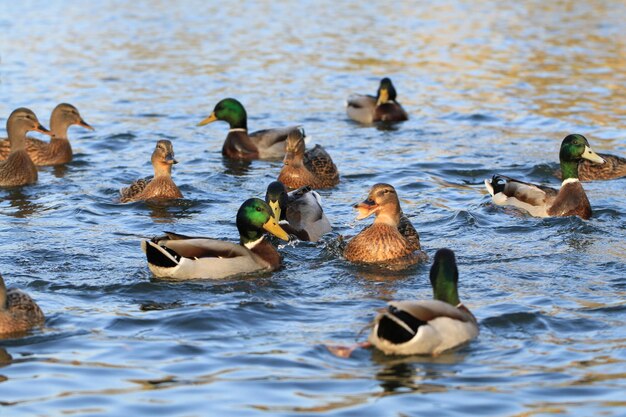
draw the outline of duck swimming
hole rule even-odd
[[[73,157],[72,149],[67,134],[68,128],[73,125],[78,125],[90,130],[95,130],[91,126],[84,121],[78,111],[72,104],[62,103],[55,107],[51,115],[50,122],[50,131],[51,138],[50,142],[45,142],[37,139],[26,137],[26,150],[35,165],[40,166],[58,165],[67,163],[71,161]],[[2,140],[0,143],[0,160],[6,159],[10,151],[10,145],[9,140]]]
[[[265,231],[283,240],[288,240],[289,236],[277,223],[270,207],[264,201],[257,198],[252,198],[245,201],[238,210],[236,222],[241,242],[237,244],[209,238],[197,237],[190,237],[168,232],[163,236],[142,242],[142,249],[146,254],[149,268],[155,276],[180,280],[193,279],[218,279],[235,275],[266,271],[274,271],[280,267],[281,261],[279,253],[266,237]]]
[[[226,98],[218,102],[210,116],[198,123],[199,127],[219,120],[229,123],[230,129],[222,148],[222,153],[226,158],[247,160],[258,159],[271,159],[282,158],[285,153],[285,143],[289,132],[298,128],[295,126],[278,129],[268,129],[254,132],[249,134],[247,124],[247,114],[245,109],[239,101],[233,98]]]
[[[349,117],[355,121],[364,124],[371,124],[375,122],[396,122],[409,120],[406,112],[396,100],[397,94],[392,82],[389,78],[383,78],[380,83],[376,96],[356,94],[352,95],[348,98],[346,110]]]
[[[27,294],[15,288],[6,288],[4,280],[0,274],[0,337],[16,333],[23,333],[33,328],[44,324],[45,317],[42,311],[35,301]]]
[[[356,220],[364,219],[373,214],[375,215],[374,223],[364,229],[356,236],[350,240],[344,250],[344,257],[351,262],[368,263],[383,263],[398,260],[409,261],[406,263],[414,263],[427,259],[427,255],[421,249],[418,234],[408,218],[403,214],[395,188],[388,184],[380,183],[374,185],[369,192],[367,199],[353,206],[360,212]]]
[[[286,153],[284,159],[284,165],[279,174],[278,180],[291,189],[309,186],[314,189],[332,188],[339,183],[339,173],[329,154],[319,144],[309,150],[305,151],[305,134],[303,129],[295,129],[290,132],[287,139],[286,148]]]
[[[18,108],[12,112],[7,121],[6,126],[11,147],[11,150],[6,160],[0,162],[0,187],[6,187],[19,186],[31,184],[36,182],[38,178],[38,174],[36,166],[30,158],[26,150],[26,133],[29,131],[37,131],[49,135],[51,132],[41,125],[36,116],[30,109],[24,108]]]
[[[491,180],[485,180],[485,185],[492,198],[493,202],[498,205],[511,205],[524,210],[534,217],[573,216],[578,216],[586,220],[592,216],[591,206],[584,190],[579,180],[578,171],[579,162],[583,159],[602,164],[604,160],[593,151],[585,137],[578,134],[571,134],[563,139],[560,149],[559,157],[563,181],[560,190],[545,186],[526,183],[512,178],[497,174],[493,176]]]
[[[134,181],[131,185],[120,190],[120,202],[124,203],[143,200],[154,199],[174,199],[183,198],[182,194],[171,178],[172,165],[178,163],[174,156],[173,144],[168,140],[159,140],[153,153],[151,159],[154,171],[154,177],[145,179],[141,179]]]

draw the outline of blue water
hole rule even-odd
[[[0,341],[0,414],[9,416],[114,415],[214,415],[451,416],[626,415],[626,234],[625,179],[584,184],[595,215],[589,222],[574,218],[540,219],[492,205],[481,182],[495,172],[559,186],[550,173],[557,166],[559,141],[568,133],[583,133],[596,151],[626,155],[626,41],[623,30],[626,7],[621,1],[481,3],[477,5],[457,0],[400,5],[383,2],[172,2],[140,0],[95,2],[0,2],[0,127],[15,107],[33,108],[44,125],[57,102],[72,102],[95,130],[69,129],[76,159],[65,167],[41,168],[37,185],[0,192],[0,271],[8,283],[30,292],[47,314],[46,327],[23,338]],[[285,267],[276,273],[241,279],[179,283],[155,280],[148,270],[138,243],[165,230],[237,240],[234,216],[244,198],[264,195],[266,185],[277,177],[281,162],[256,161],[244,166],[223,160],[220,151],[228,127],[221,123],[196,127],[219,99],[236,96],[248,108],[250,130],[302,123],[313,143],[321,143],[332,156],[343,178],[338,187],[321,193],[334,231],[319,244],[303,243],[281,247]],[[356,222],[353,207],[376,181],[393,183],[431,258],[440,247],[453,248],[459,260],[461,298],[477,316],[482,334],[467,347],[436,357],[386,357],[373,350],[357,350],[350,360],[332,356],[325,344],[349,345],[366,337],[361,331],[389,299],[431,298],[427,264],[398,273],[364,269],[348,264],[337,254],[337,236],[355,234],[370,221]],[[186,199],[169,204],[117,203],[117,189],[151,173],[149,158],[157,139],[172,139],[179,162],[173,174]],[[390,76],[411,119],[392,131],[358,126],[347,119],[342,105],[350,93],[374,93],[380,78]]]

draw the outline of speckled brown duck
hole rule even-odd
[[[578,176],[581,181],[606,180],[621,178],[626,176],[626,158],[610,154],[598,153],[601,158],[604,159],[605,163],[601,164],[586,160],[580,161],[578,167]],[[560,169],[555,172],[555,176],[560,179],[563,177]]]
[[[375,215],[374,223],[364,229],[356,236],[349,241],[344,251],[344,257],[349,261],[361,263],[385,263],[398,260],[411,264],[427,259],[427,255],[422,251],[418,234],[408,218],[403,214],[395,188],[389,184],[379,183],[372,187],[366,200],[354,206],[359,212],[357,220],[364,219],[373,214]]]
[[[498,205],[511,205],[523,209],[533,216],[538,217],[569,216],[578,216],[584,219],[589,219],[592,215],[591,205],[579,180],[579,162],[583,159],[602,164],[604,160],[592,150],[586,138],[578,134],[566,136],[562,142],[559,155],[561,170],[562,184],[559,190],[546,186],[527,183],[505,176],[496,174],[489,180],[485,180],[486,188],[491,195],[494,203]]]
[[[35,165],[40,166],[58,165],[67,163],[71,161],[73,157],[73,153],[68,136],[68,128],[73,125],[78,125],[90,130],[94,130],[91,126],[83,120],[79,112],[72,104],[62,103],[55,107],[51,115],[50,121],[51,141],[47,142],[33,138],[26,137],[26,150]],[[6,159],[10,151],[10,143],[8,139],[0,141],[0,160]]]
[[[136,180],[130,186],[120,190],[121,195],[120,200],[123,203],[152,199],[174,199],[183,198],[182,194],[171,178],[172,165],[177,163],[174,157],[174,152],[172,143],[168,140],[159,140],[153,153],[151,159],[154,171],[154,177],[150,178]]]
[[[6,288],[4,280],[0,274],[0,337],[4,337],[8,335],[25,332],[33,328],[44,324],[45,317],[42,311],[35,301],[27,294],[15,288]]]
[[[279,181],[289,188],[294,189],[306,186],[316,189],[331,188],[339,183],[339,174],[337,168],[329,154],[319,144],[309,150],[305,150],[305,134],[303,129],[297,129],[290,132],[287,139],[286,152],[284,159],[284,165],[278,177]]]
[[[352,95],[348,98],[346,110],[349,117],[353,120],[363,124],[371,124],[377,122],[396,122],[408,120],[408,115],[399,102],[396,101],[397,94],[392,82],[389,78],[383,78],[380,83],[376,96],[357,94]]]
[[[217,121],[224,121],[229,124],[230,129],[223,145],[222,152],[223,156],[232,159],[250,160],[257,159],[271,159],[282,158],[285,153],[285,142],[290,131],[297,129],[297,126],[275,129],[267,129],[249,133],[247,125],[247,114],[243,105],[237,100],[233,98],[227,98],[218,102],[210,116],[198,123],[199,127]]]
[[[7,121],[6,126],[10,144],[11,150],[6,160],[0,162],[0,186],[5,187],[20,186],[35,183],[38,178],[37,168],[29,156],[26,150],[26,133],[29,131],[37,131],[46,134],[51,134],[48,130],[40,124],[36,116],[30,109],[24,108],[18,108],[12,112]]]

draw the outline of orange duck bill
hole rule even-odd
[[[355,220],[361,220],[366,218],[371,215],[376,213],[381,207],[372,200],[367,199],[353,206],[359,212]]]

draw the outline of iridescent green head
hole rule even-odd
[[[228,122],[231,129],[238,128],[247,129],[247,114],[245,109],[239,101],[233,98],[227,98],[218,102],[210,116],[198,123],[198,126],[202,126],[213,122],[219,120]]]
[[[441,249],[436,252],[434,262],[430,271],[430,279],[434,295],[434,299],[449,303],[455,307],[460,303],[457,290],[458,282],[458,272],[454,252],[448,249]]]
[[[390,79],[388,78],[383,78],[380,83],[377,94],[377,105],[383,104],[389,101],[396,101],[396,91]]]
[[[277,221],[285,219],[285,215],[288,198],[286,188],[283,183],[278,181],[274,181],[268,185],[267,192],[266,190],[265,200],[272,210]]]
[[[279,226],[269,205],[262,200],[257,198],[252,198],[245,201],[238,210],[236,221],[237,227],[239,231],[241,243],[245,244],[259,240],[265,232],[270,233],[279,238],[285,240],[289,240],[288,234]]]
[[[578,178],[578,164],[582,159],[586,159],[596,163],[605,163],[604,159],[595,153],[591,148],[587,140],[583,135],[577,134],[570,134],[563,139],[560,150],[559,157],[563,180],[570,178]]]

